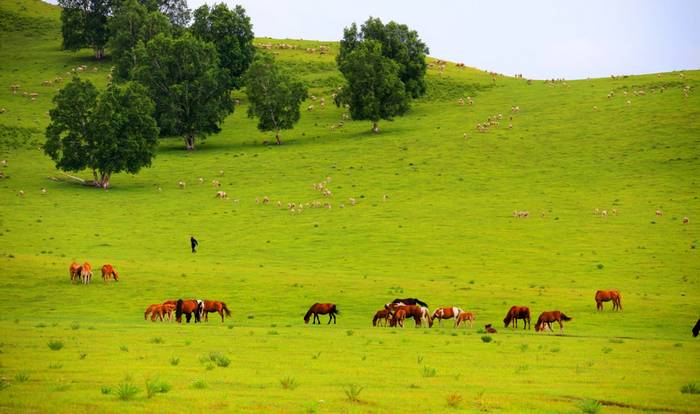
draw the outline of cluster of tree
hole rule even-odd
[[[340,43],[340,49],[337,59],[337,64],[347,83],[336,97],[336,105],[348,105],[352,119],[373,121],[373,131],[378,133],[378,121],[382,119],[391,120],[394,116],[403,115],[410,108],[410,100],[425,95],[426,85],[424,78],[427,68],[425,58],[429,51],[427,47],[420,39],[417,33],[406,26],[392,21],[385,25],[377,18],[370,18],[358,29],[355,23],[344,29],[344,36]]]
[[[96,186],[107,188],[112,174],[122,171],[135,172],[151,163],[158,135],[183,137],[187,150],[194,150],[196,141],[219,131],[223,121],[234,109],[231,92],[244,86],[249,100],[248,116],[257,118],[260,131],[274,131],[277,144],[281,143],[280,130],[292,128],[300,117],[300,105],[307,97],[307,88],[291,74],[278,66],[270,54],[256,54],[252,25],[242,6],[230,9],[224,4],[204,5],[194,11],[192,25],[185,0],[58,0],[63,9],[62,18],[63,45],[65,49],[93,48],[96,58],[103,58],[107,46],[114,62],[113,83],[100,96],[92,83],[75,78],[55,97],[45,150],[61,170],[75,171],[91,168]],[[415,31],[393,22],[385,25],[378,19],[371,18],[358,30],[355,24],[345,29],[336,63],[347,82],[336,96],[336,104],[348,106],[353,119],[373,121],[373,131],[378,131],[377,121],[404,114],[409,108],[410,100],[425,94],[425,56],[428,50]]]

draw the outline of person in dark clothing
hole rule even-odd
[[[190,239],[191,245],[192,253],[196,253],[196,247],[198,246],[198,242],[192,235]]]

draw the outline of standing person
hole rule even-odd
[[[191,236],[190,240],[191,244],[192,253],[196,253],[196,247],[197,247],[199,243],[198,242],[194,237],[195,236]]]

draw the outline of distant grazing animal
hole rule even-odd
[[[471,312],[467,312],[463,311],[458,314],[458,315],[455,322],[455,327],[459,327],[461,323],[466,322],[468,323],[470,328],[471,328],[474,320],[475,320],[475,315]]]
[[[541,313],[536,323],[535,330],[537,332],[546,330],[544,329],[545,323],[550,331],[552,328],[551,326],[552,322],[558,322],[560,326],[560,331],[563,331],[563,326],[562,321],[569,321],[573,319],[565,315],[559,311],[547,311]]]
[[[383,326],[386,326],[390,321],[391,317],[391,313],[386,309],[379,309],[375,314],[372,322],[373,326],[382,326],[381,321],[385,321]]]
[[[522,319],[524,323],[524,329],[530,329],[530,320],[531,320],[529,307],[524,306],[512,306],[509,310],[505,317],[503,321],[506,328],[512,323],[516,329],[517,327],[517,320]]]
[[[700,332],[700,320],[699,318],[692,330],[693,336],[693,337],[697,337]]]
[[[102,277],[104,282],[106,282],[112,278],[116,281],[118,281],[118,274],[111,264],[104,264],[101,269],[102,273]]]
[[[441,324],[441,319],[448,319],[457,318],[460,313],[464,312],[463,310],[457,307],[444,307],[442,308],[438,308],[433,312],[432,316],[432,320],[437,319],[440,326]]]
[[[656,210],[655,213],[656,216],[663,216],[663,211],[661,210]]]
[[[176,307],[175,305],[171,304],[153,304],[146,308],[144,315],[145,321],[150,313],[151,317],[151,321],[154,322],[158,319],[162,321],[166,318],[170,321],[172,321],[172,314]]]
[[[488,333],[497,333],[497,331],[496,329],[492,327],[492,324],[488,324],[486,325],[485,326],[485,331]]]
[[[80,268],[80,277],[82,281],[83,284],[89,284],[93,275],[90,263],[86,262],[84,262],[82,266]]]
[[[176,306],[176,321],[181,324],[182,320],[182,315],[185,314],[187,323],[190,323],[190,321],[193,314],[195,323],[201,322],[201,319],[203,311],[203,302],[200,300],[186,300],[178,299]]]
[[[162,304],[150,304],[146,309],[144,313],[144,320],[147,320],[149,315],[154,314],[155,310]]]
[[[69,269],[70,277],[72,282],[75,281],[79,280],[80,274],[80,266],[78,263],[74,262],[70,265]]]
[[[685,224],[689,224],[689,218],[687,217],[683,217],[682,221],[684,225]]]
[[[329,314],[329,318],[328,325],[332,320],[335,325],[336,321],[336,316],[339,312],[335,304],[329,303],[314,303],[309,309],[304,318],[305,323],[308,324],[312,314],[313,316],[313,324],[316,324],[316,320],[320,324],[319,314]]]
[[[216,301],[204,300],[204,308],[203,310],[204,314],[204,318],[208,323],[208,313],[218,312],[221,317],[222,324],[224,321],[224,314],[230,317],[231,315],[230,311],[227,307],[225,303],[220,301]]]
[[[603,310],[603,302],[613,301],[613,310],[622,310],[621,301],[621,293],[617,290],[613,290],[607,291],[597,290],[595,296],[596,306],[599,311]]]

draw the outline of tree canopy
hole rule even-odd
[[[258,55],[251,65],[245,77],[246,92],[249,100],[248,117],[258,117],[258,126],[259,131],[275,131],[276,144],[282,144],[278,133],[282,129],[291,129],[300,117],[300,103],[307,98],[307,90],[303,83],[294,79],[289,73],[278,68],[272,56],[268,54]]]
[[[125,0],[116,10],[109,24],[111,34],[109,45],[115,69],[115,75],[118,80],[127,80],[132,79],[132,72],[137,63],[136,46],[141,42],[146,43],[158,34],[163,33],[167,35],[171,34],[171,24],[167,17],[158,11],[150,11],[137,0]]]
[[[194,11],[194,22],[191,28],[193,35],[205,41],[214,43],[218,53],[220,66],[226,70],[230,80],[230,87],[239,88],[243,83],[242,76],[253,61],[255,54],[255,48],[253,44],[254,35],[250,19],[246,14],[244,8],[239,5],[232,10],[228,8],[225,4],[221,3],[210,7],[205,4]]]
[[[383,119],[391,120],[395,116],[404,114],[409,109],[409,99],[403,83],[399,77],[399,65],[383,55],[381,42],[372,40],[360,42],[341,62],[339,68],[347,82],[336,97],[336,104],[340,105],[345,104],[349,105],[349,110],[353,120],[373,120],[373,131],[378,133],[378,120]]]
[[[111,85],[99,95],[92,83],[75,78],[54,97],[54,108],[50,110],[51,121],[46,131],[47,140],[44,149],[46,154],[54,160],[57,168],[67,171],[78,171],[88,168],[92,170],[95,185],[104,188],[108,188],[112,174],[126,172],[134,174],[144,167],[150,166],[157,146],[158,128],[152,116],[154,105],[141,84],[129,83],[123,86]]]
[[[233,111],[233,103],[231,98],[227,72],[220,68],[216,50],[213,45],[187,34],[175,39],[159,34],[146,44],[140,43],[136,48],[137,64],[134,70],[134,78],[145,85],[156,105],[156,118],[163,134],[183,136],[187,150],[194,150],[196,137],[204,139],[207,134],[219,132],[221,123],[227,115]]]
[[[104,58],[104,50],[109,38],[109,31],[107,25],[108,19],[111,14],[113,5],[115,0],[59,0],[58,2],[62,9],[61,17],[63,42],[63,48],[67,50],[76,50],[88,47],[93,49],[95,58],[100,59]]]
[[[414,99],[426,94],[426,84],[424,78],[427,68],[425,58],[429,50],[419,37],[416,31],[410,29],[406,26],[392,21],[384,25],[379,18],[370,18],[358,29],[354,22],[350,27],[344,29],[344,35],[340,43],[340,48],[337,60],[339,66],[345,61],[352,51],[364,42],[371,40],[381,42],[382,55],[392,60],[399,65],[399,77],[404,84],[407,94]]]

